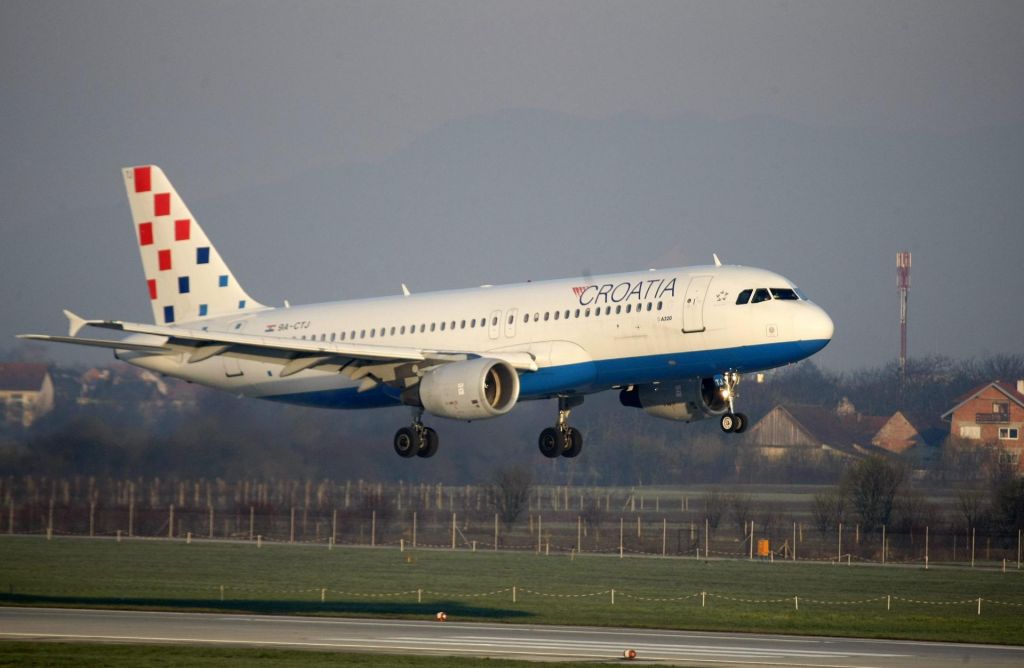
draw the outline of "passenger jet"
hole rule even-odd
[[[432,457],[440,442],[435,430],[422,424],[422,414],[467,421],[499,417],[526,400],[557,398],[557,420],[539,434],[539,448],[544,457],[577,457],[583,446],[582,434],[569,424],[570,411],[592,393],[617,389],[622,404],[665,419],[687,422],[717,416],[724,432],[743,432],[748,418],[734,409],[740,375],[794,363],[821,351],[834,335],[832,319],[788,280],[768,270],[736,266],[709,265],[416,294],[402,286],[402,295],[299,306],[268,307],[252,299],[237,280],[159,166],[124,168],[123,174],[155,324],[83,319],[68,311],[69,336],[20,335],[24,338],[110,348],[117,359],[166,375],[247,396],[318,407],[353,409],[404,405],[412,408],[412,423],[397,430],[392,445],[401,457]],[[117,339],[79,337],[85,326],[125,333]]]

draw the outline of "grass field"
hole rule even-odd
[[[53,668],[92,666],[144,668],[158,668],[187,665],[202,668],[219,668],[239,666],[264,666],[276,668],[318,668],[325,666],[348,668],[379,668],[393,666],[403,668],[469,668],[482,665],[491,668],[534,668],[536,663],[496,659],[481,659],[454,657],[424,657],[369,654],[345,654],[308,651],[296,651],[257,649],[227,649],[203,647],[136,645],[109,645],[74,643],[50,643],[0,642],[0,668],[12,667],[23,668],[42,666]],[[580,668],[607,664],[577,663],[559,663],[560,668]]]
[[[727,561],[684,559],[545,556],[538,554],[350,548],[329,550],[325,547],[233,543],[142,540],[126,541],[0,537],[0,604],[70,606],[427,618],[443,608],[453,620],[630,626],[658,628],[767,632],[1024,644],[1024,573],[1015,571],[829,565],[813,563]],[[977,598],[982,597],[982,615],[977,614]]]

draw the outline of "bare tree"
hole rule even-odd
[[[890,462],[880,457],[869,457],[852,465],[843,476],[842,488],[865,530],[874,530],[891,523],[896,498],[906,478],[906,472],[902,465]]]
[[[491,474],[490,479],[486,486],[487,504],[496,512],[507,530],[513,526],[527,505],[533,486],[531,471],[520,466],[511,466],[497,469]]]
[[[703,495],[703,502],[705,514],[708,524],[711,529],[717,529],[720,523],[727,506],[726,498],[722,493],[717,490],[711,490]]]
[[[991,512],[986,494],[974,487],[961,487],[957,493],[957,508],[965,528],[980,527],[986,526]]]
[[[815,494],[813,498],[813,514],[816,526],[822,535],[826,535],[846,519],[846,497],[834,488]]]
[[[754,499],[750,495],[744,494],[729,494],[727,497],[727,503],[731,519],[738,529],[745,533],[748,525],[753,517]]]

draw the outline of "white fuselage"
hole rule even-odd
[[[833,323],[821,308],[803,298],[736,304],[743,290],[796,288],[779,274],[759,269],[734,266],[691,267],[337,302],[265,310],[201,321],[204,330],[310,341],[389,345],[497,356],[510,352],[529,353],[539,369],[520,374],[520,399],[591,393],[616,387],[711,376],[728,371],[751,372],[785,365],[808,357],[827,345],[833,333]],[[244,395],[324,407],[357,408],[400,404],[398,392],[383,385],[361,393],[345,374],[312,369],[281,377],[281,365],[255,359],[221,356],[190,364],[184,355],[155,355],[120,351],[118,358],[161,373]]]

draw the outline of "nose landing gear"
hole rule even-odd
[[[538,445],[541,452],[545,457],[554,458],[561,456],[571,458],[578,456],[583,448],[583,437],[580,431],[570,426],[568,420],[572,408],[583,403],[583,396],[558,397],[558,418],[555,427],[550,427],[543,430],[540,435]]]
[[[734,400],[739,396],[736,389],[742,376],[737,372],[731,371],[714,378],[719,387],[721,396],[728,404],[728,411],[720,417],[720,426],[723,432],[730,433],[743,433],[748,425],[748,417],[743,413],[734,412]]]

